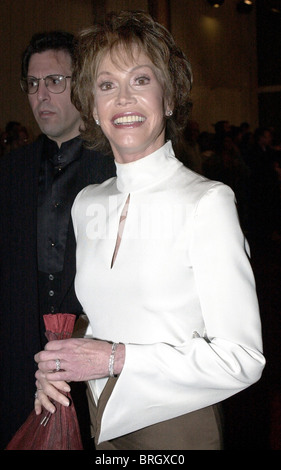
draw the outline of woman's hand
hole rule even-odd
[[[35,399],[35,411],[38,416],[42,411],[42,407],[46,408],[49,412],[54,413],[56,409],[54,402],[57,402],[64,406],[69,406],[69,401],[65,394],[70,391],[70,387],[67,382],[76,381],[86,381],[108,376],[109,374],[109,358],[111,354],[112,346],[109,342],[90,339],[74,339],[55,340],[47,343],[45,350],[36,354],[34,358],[38,365],[38,369],[35,375],[36,377],[37,395]],[[119,343],[115,353],[114,370],[114,374],[119,374],[122,370],[125,358],[125,346]]]
[[[42,413],[42,407],[53,414],[56,410],[56,406],[54,405],[54,401],[59,403],[64,406],[69,406],[69,400],[65,394],[71,390],[70,386],[65,382],[61,381],[53,382],[48,382],[45,377],[43,373],[38,369],[35,375],[37,380],[36,381],[37,392],[35,397],[34,408],[37,416]]]
[[[35,355],[35,360],[38,364],[39,371],[43,374],[43,378],[57,387],[57,382],[86,381],[105,377],[109,375],[108,368],[112,345],[105,341],[96,340],[90,339],[72,338],[68,339],[51,341],[46,345],[45,350],[40,352]],[[122,370],[125,358],[125,346],[119,343],[115,355],[115,362],[114,373],[119,374]],[[46,392],[45,386],[44,391]]]

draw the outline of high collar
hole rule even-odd
[[[138,160],[128,163],[119,163],[115,161],[117,176],[117,187],[120,192],[129,193],[144,189],[155,184],[171,175],[178,167],[182,165],[175,157],[171,142],[169,141],[156,151],[149,155]]]
[[[81,156],[79,151],[82,146],[82,141],[80,136],[73,138],[68,141],[62,143],[60,147],[58,147],[57,143],[45,136],[44,158],[50,160],[55,167],[64,167]]]

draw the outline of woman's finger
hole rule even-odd
[[[51,383],[54,387],[63,392],[65,392],[67,393],[71,391],[71,388],[69,384],[64,381],[60,381],[52,382],[51,380]],[[38,390],[39,392],[41,388],[43,390],[45,375],[43,380],[42,375],[40,371],[37,371],[35,375],[36,377],[40,377],[42,381],[42,384],[38,378],[36,381],[37,392]],[[47,383],[47,382],[45,379],[45,383]]]
[[[51,360],[41,361],[38,363],[38,367],[43,373],[52,372],[58,372],[64,370],[63,364],[63,360],[57,359],[49,359]]]
[[[38,415],[42,413],[42,408],[40,400],[36,397],[35,396],[34,407],[36,415]]]
[[[69,406],[69,400],[65,393],[70,391],[70,386],[66,382],[60,381],[56,382],[52,382],[47,380],[42,372],[38,370],[35,375],[37,379],[36,381],[37,391],[37,396],[35,401],[36,409],[40,410],[39,404],[37,403],[37,399],[42,406],[51,412],[55,412],[55,407],[53,401],[61,404],[64,406]]]

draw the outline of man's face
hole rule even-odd
[[[71,89],[70,84],[71,79],[68,78],[65,91],[59,94],[50,93],[43,80],[39,80],[39,87],[37,93],[28,95],[30,105],[38,125],[43,133],[56,142],[59,146],[64,142],[69,140],[80,134],[79,128],[82,122],[80,114],[71,101],[70,94]],[[32,76],[36,78],[43,78],[48,75],[57,74],[67,76],[72,74],[71,65],[71,57],[67,52],[61,51],[50,50],[40,53],[36,53],[31,56],[28,69],[28,76]]]

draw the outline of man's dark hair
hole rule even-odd
[[[22,57],[21,76],[22,78],[26,78],[28,70],[29,62],[32,55],[36,53],[41,53],[50,50],[54,50],[58,51],[62,50],[68,53],[71,57],[72,60],[73,58],[75,41],[74,36],[70,33],[62,31],[53,31],[49,32],[37,33],[33,35],[29,44],[23,53]]]

